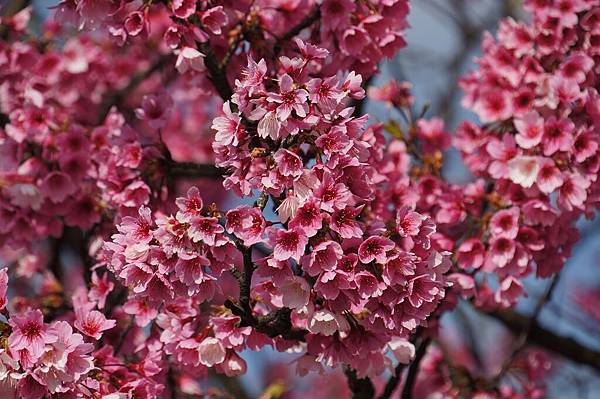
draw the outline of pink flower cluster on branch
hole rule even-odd
[[[381,159],[385,143],[380,131],[365,127],[366,118],[354,118],[348,100],[364,96],[359,76],[351,74],[345,79],[311,77],[328,51],[299,41],[299,55],[294,58],[280,57],[280,72],[274,77],[267,77],[266,62],[250,60],[243,79],[237,82],[232,102],[223,106],[224,115],[215,119],[216,140],[214,144],[218,165],[233,170],[223,183],[242,195],[250,195],[253,189],[260,191],[262,206],[241,206],[222,214],[215,207],[204,207],[198,189],[192,188],[185,198],[177,199],[178,212],[175,216],[151,218],[148,210],[142,207],[139,218],[124,218],[112,243],[106,244],[110,259],[109,268],[132,289],[132,300],[169,302],[190,297],[199,303],[229,294],[223,288],[230,272],[240,280],[239,302],[224,302],[233,313],[219,313],[197,327],[185,328],[202,321],[190,318],[183,327],[192,335],[169,336],[176,359],[191,339],[199,345],[202,341],[197,334],[214,341],[222,355],[215,364],[226,362],[226,354],[267,344],[283,350],[298,343],[281,341],[281,337],[270,335],[262,326],[287,320],[289,330],[280,335],[288,339],[295,328],[306,332],[296,335],[306,342],[299,365],[304,368],[349,365],[363,375],[384,371],[386,346],[392,339],[407,338],[436,308],[448,284],[444,274],[450,266],[449,260],[431,248],[430,239],[436,228],[432,220],[405,207],[393,214],[372,208],[376,188],[387,180],[372,166]],[[277,217],[267,217],[264,210],[267,201],[273,202]],[[186,360],[188,366],[202,365],[202,355]],[[234,345],[222,329],[240,336]],[[258,333],[247,327],[235,327],[238,322],[258,328]]]
[[[409,7],[406,0],[206,1],[61,0],[37,39],[26,31],[30,8],[0,19],[0,257],[10,265],[0,271],[0,396],[39,399],[46,397],[182,397],[206,394],[197,380],[236,377],[248,371],[247,352],[269,347],[292,354],[298,375],[344,371],[353,396],[391,398],[401,385],[402,397],[419,396],[543,397],[549,361],[543,352],[515,350],[496,374],[468,360],[456,366],[439,329],[441,316],[455,308],[460,297],[482,311],[498,314],[527,294],[523,280],[529,276],[547,277],[560,272],[578,238],[576,223],[582,216],[593,217],[598,208],[600,97],[598,93],[600,9],[593,0],[530,0],[531,23],[502,20],[496,38],[486,33],[477,69],[461,79],[466,105],[485,125],[464,121],[453,138],[441,119],[416,112],[410,83],[393,81],[364,90],[380,62],[404,46],[403,32]],[[451,183],[443,174],[444,154],[454,145],[477,180],[464,184]],[[374,124],[354,106],[368,98],[388,104],[403,119]],[[506,385],[503,374],[514,363],[532,381]],[[235,201],[224,197],[222,188],[238,195]],[[70,26],[90,31],[70,36]]]

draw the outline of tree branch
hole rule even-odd
[[[575,340],[571,338],[558,335],[540,325],[535,320],[530,327],[527,342],[539,346],[573,362],[590,366],[600,373],[600,352],[587,347],[579,343]],[[530,318],[509,310],[501,310],[485,314],[501,322],[514,333],[518,334],[527,329],[530,322]]]
[[[199,177],[214,178],[221,178],[227,174],[224,170],[212,164],[199,164],[191,162],[178,162],[170,160],[167,160],[165,167],[166,167],[168,176],[180,177],[201,178]]]
[[[352,399],[371,399],[375,396],[375,391],[374,386],[372,382],[368,377],[362,378],[358,378],[355,370],[347,368],[344,372],[347,378],[349,388],[352,392]]]
[[[250,399],[250,396],[247,392],[243,384],[238,377],[228,377],[223,374],[218,373],[211,370],[211,376],[215,378],[223,387],[227,392],[237,399]]]
[[[154,73],[162,68],[169,63],[173,58],[169,55],[163,55],[149,68],[145,71],[143,71],[133,76],[133,77],[125,87],[121,89],[107,92],[104,97],[99,107],[97,123],[98,125],[102,124],[113,106],[119,107],[127,96],[130,93]]]
[[[321,13],[320,9],[320,5],[315,5],[314,7],[308,15],[281,37],[277,39],[274,45],[273,50],[273,58],[275,59],[278,55],[282,49],[284,44],[295,36],[299,34],[301,31],[310,26],[318,20],[320,19]]]
[[[287,308],[281,308],[263,316],[254,316],[250,302],[251,282],[253,273],[255,268],[251,258],[252,248],[240,248],[244,261],[243,272],[241,273],[236,269],[232,270],[232,274],[238,279],[240,287],[240,291],[238,303],[235,303],[229,299],[225,301],[224,306],[230,310],[235,315],[241,318],[241,326],[250,326],[258,331],[267,335],[272,338],[279,336],[288,340],[303,341],[307,331],[305,330],[293,328],[291,320],[291,309]]]
[[[425,338],[421,343],[417,349],[415,354],[415,358],[411,364],[409,368],[403,390],[402,389],[401,399],[408,399],[412,398],[414,384],[415,384],[419,369],[420,364],[425,354],[428,347],[431,342],[431,338]]]
[[[391,376],[386,384],[382,393],[379,397],[379,399],[389,399],[392,395],[396,389],[399,383],[402,372],[405,366],[406,365],[402,363],[398,363],[394,371],[394,374]]]
[[[537,321],[540,314],[545,304],[550,300],[555,288],[558,284],[561,273],[557,273],[553,278],[545,294],[541,296],[536,305],[533,314],[528,318],[528,323],[521,332],[512,349],[510,354],[506,358],[497,374],[493,380],[496,384],[499,382],[509,369],[514,360],[515,356],[525,347],[533,326]]]
[[[209,79],[224,102],[228,101],[232,97],[233,91],[227,79],[225,68],[220,66],[219,62],[211,47],[209,42],[198,43],[198,47],[204,55],[204,62],[209,74]]]

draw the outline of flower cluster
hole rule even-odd
[[[452,363],[439,327],[441,316],[456,306],[461,297],[480,311],[500,315],[526,293],[523,281],[528,276],[548,277],[560,271],[578,238],[576,221],[597,211],[599,195],[600,96],[598,92],[600,9],[593,0],[525,0],[525,6],[534,13],[530,22],[501,21],[497,39],[486,33],[477,69],[461,79],[466,105],[485,123],[462,122],[453,138],[441,119],[416,112],[410,83],[389,82],[366,89],[381,60],[403,48],[408,4],[406,0],[309,0],[173,1],[59,0],[53,21],[44,22],[39,39],[28,34],[30,8],[0,18],[0,259],[10,266],[0,270],[0,397],[182,397],[218,394],[199,387],[199,378],[234,377],[247,372],[246,351],[267,347],[294,354],[297,374],[345,371],[354,394],[393,370],[392,391],[401,383],[419,397],[441,396],[521,397],[542,397],[549,362],[541,352],[514,350],[512,361],[529,377],[516,390],[502,383],[507,361],[496,375],[467,362]],[[477,180],[463,184],[451,183],[444,173],[445,153],[454,144]],[[362,108],[367,97],[387,104],[402,120],[370,124]],[[92,32],[70,36],[69,23]],[[335,387],[312,396],[346,394]],[[583,292],[575,301],[584,302],[593,294]],[[414,361],[405,379],[402,367]],[[224,199],[225,189],[238,197]]]
[[[166,3],[133,1],[129,2],[106,0],[89,1],[83,0],[61,0],[57,8],[57,18],[62,22],[69,21],[79,28],[96,29],[101,27],[107,30],[115,42],[120,43],[156,35],[156,29],[162,33],[161,44],[177,55],[176,67],[182,74],[189,71],[195,73],[204,71],[204,58],[215,56],[195,47],[197,42],[206,43],[210,42],[219,56],[227,53],[231,39],[236,43],[247,41],[252,44],[250,56],[273,58],[288,46],[279,39],[289,34],[291,27],[298,26],[292,31],[295,37],[304,29],[312,42],[331,51],[330,59],[322,66],[324,74],[333,74],[340,70],[354,70],[368,76],[376,72],[379,61],[385,57],[390,58],[406,44],[403,36],[409,7],[407,0],[372,0],[368,2],[358,2],[351,0],[302,1],[298,2],[264,0],[227,2],[223,1],[200,2],[187,0],[179,0]],[[234,63],[240,65],[244,58],[231,53]]]
[[[459,132],[461,140],[457,144],[464,153],[470,168],[476,173],[489,176],[507,187],[503,191],[522,192],[525,198],[541,201],[545,207],[557,209],[560,213],[577,212],[592,212],[597,203],[599,159],[598,154],[600,119],[598,113],[600,99],[597,87],[598,56],[599,12],[595,1],[551,2],[531,2],[527,5],[533,12],[533,21],[529,24],[507,19],[500,24],[497,41],[488,33],[482,45],[484,54],[478,61],[479,69],[463,78],[462,85],[466,93],[464,104],[488,124],[481,129],[465,123]],[[550,197],[556,194],[556,206],[550,203]],[[507,193],[508,198],[516,195]]]
[[[150,189],[141,179],[137,170],[140,166],[143,152],[136,134],[124,124],[123,116],[112,114],[100,125],[90,129],[88,120],[96,115],[86,113],[87,102],[102,100],[83,96],[79,93],[94,93],[100,96],[112,87],[104,85],[119,77],[107,75],[104,81],[91,77],[103,75],[109,66],[97,48],[85,36],[66,42],[63,52],[48,50],[41,54],[34,45],[21,44],[2,48],[1,95],[3,99],[2,110],[8,116],[8,122],[0,132],[0,243],[17,248],[30,242],[50,236],[59,237],[64,226],[75,226],[85,230],[99,222],[105,210],[118,211],[120,207],[136,209],[149,200]],[[122,65],[133,72],[136,65]],[[77,78],[88,73],[87,79]]]
[[[546,277],[560,270],[578,237],[573,223],[583,214],[591,215],[597,205],[599,160],[598,151],[600,120],[598,116],[599,96],[597,88],[598,49],[595,44],[599,29],[597,8],[593,2],[530,2],[526,5],[533,13],[532,23],[516,22],[509,18],[501,21],[497,41],[489,33],[483,38],[483,57],[478,59],[479,68],[464,77],[461,83],[466,93],[464,104],[475,112],[486,125],[480,127],[465,121],[458,129],[455,144],[462,152],[467,165],[474,174],[488,180],[485,188],[487,224],[485,236],[476,236],[462,243],[456,250],[458,264],[463,268],[472,268],[512,278],[502,282],[508,291],[518,295],[523,289],[518,279],[530,273],[534,267],[538,276]],[[479,291],[490,298],[493,290],[484,284]],[[477,298],[482,306],[489,305],[489,300]]]
[[[187,315],[182,334],[166,334],[177,358],[195,366],[226,363],[229,353],[257,345],[252,323],[256,315],[268,319],[289,311],[290,331],[303,329],[302,338],[306,341],[305,354],[300,363],[302,368],[318,368],[320,363],[331,366],[350,365],[362,375],[384,371],[385,353],[392,339],[405,339],[435,311],[448,285],[445,275],[451,265],[445,253],[432,250],[430,240],[436,229],[432,220],[405,205],[394,212],[376,207],[376,188],[385,185],[387,178],[373,167],[382,159],[385,143],[380,129],[365,128],[366,119],[354,117],[347,101],[364,96],[359,76],[351,74],[345,79],[312,77],[313,66],[326,57],[326,50],[298,41],[299,57],[281,57],[278,77],[267,77],[266,62],[250,60],[242,80],[237,81],[232,101],[224,104],[223,115],[215,119],[213,126],[217,132],[214,144],[218,165],[232,171],[223,184],[243,196],[260,191],[256,206],[240,206],[222,214],[213,206],[205,206],[197,188],[190,189],[186,197],[176,200],[178,211],[174,216],[152,216],[148,208],[141,208],[138,218],[124,218],[111,242],[106,243],[108,267],[132,289],[131,299],[169,303],[191,296],[200,303],[223,294],[230,274],[240,278],[239,304],[223,303],[231,312],[209,319],[201,327],[185,328],[203,322]],[[198,345],[209,340],[215,361],[202,359]],[[264,208],[270,202],[276,211],[276,219],[268,218]],[[261,332],[261,343],[277,344]],[[179,352],[194,349],[193,359]],[[239,338],[223,340],[231,334]],[[284,349],[290,344],[278,343]]]

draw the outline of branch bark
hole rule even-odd
[[[308,15],[281,37],[277,39],[274,45],[273,50],[273,59],[277,58],[278,55],[282,49],[284,44],[300,33],[301,31],[310,26],[318,20],[319,20],[321,16],[320,5],[316,5],[311,11]]]
[[[372,382],[368,377],[362,378],[358,378],[355,370],[351,369],[345,369],[345,374],[347,378],[349,388],[352,392],[352,399],[370,399],[374,398],[375,392],[374,386]]]
[[[408,399],[412,398],[414,385],[418,374],[420,363],[422,360],[431,341],[431,338],[425,338],[421,343],[417,349],[414,359],[409,368],[404,386],[402,391],[401,398],[404,399]]]
[[[227,174],[225,171],[212,164],[199,164],[191,162],[184,162],[168,161],[166,167],[168,176],[198,178],[202,177],[211,178],[220,178]]]
[[[237,304],[229,299],[225,301],[224,306],[241,319],[241,325],[246,326],[250,326],[258,331],[267,335],[272,338],[279,336],[287,340],[304,341],[307,331],[302,329],[293,328],[291,320],[291,309],[287,308],[282,308],[263,316],[255,316],[250,302],[251,282],[253,273],[255,268],[251,258],[252,248],[241,248],[244,261],[243,272],[241,273],[235,269],[231,272],[239,280],[240,292]]]
[[[600,372],[600,352],[587,347],[581,344],[572,338],[559,335],[545,328],[536,321],[531,324],[527,342],[531,344],[539,346],[573,362],[585,365],[592,367],[595,371]],[[527,329],[530,322],[530,318],[509,310],[494,311],[486,314],[494,318],[499,321],[515,334],[519,334]]]
[[[143,71],[135,75],[124,88],[106,93],[99,107],[98,114],[97,125],[102,124],[113,106],[119,107],[126,97],[130,93],[153,74],[170,63],[173,58],[169,55],[163,55],[149,68],[145,71]]]
[[[383,393],[379,397],[379,399],[389,399],[392,395],[396,389],[399,383],[405,364],[401,363],[398,363],[394,371],[394,374],[390,377],[385,386]]]

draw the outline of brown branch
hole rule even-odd
[[[201,164],[190,162],[178,162],[170,160],[167,160],[165,166],[167,175],[174,177],[183,177],[198,178],[202,177],[211,178],[221,178],[227,174],[224,170],[212,164]]]
[[[218,373],[211,370],[211,376],[219,382],[227,392],[237,399],[250,399],[250,395],[249,395],[240,379],[235,377],[228,377],[223,374]]]
[[[241,273],[236,269],[232,270],[232,274],[238,279],[240,287],[239,301],[235,303],[229,299],[225,301],[224,306],[230,310],[235,315],[241,318],[241,326],[250,326],[258,331],[267,335],[272,338],[279,336],[287,340],[303,341],[307,331],[301,329],[293,328],[291,320],[291,310],[288,308],[282,308],[263,316],[254,316],[250,302],[251,282],[255,267],[251,258],[252,248],[240,247],[244,261],[243,272]]]
[[[415,358],[409,367],[405,383],[402,391],[401,398],[404,399],[408,399],[412,398],[413,393],[413,389],[419,369],[420,364],[425,354],[428,347],[431,342],[431,338],[425,338],[421,343],[417,349],[415,354]]]
[[[398,363],[394,371],[394,373],[389,379],[386,384],[382,393],[379,397],[379,399],[389,399],[392,395],[396,389],[399,383],[405,364],[401,363]]]
[[[505,360],[497,374],[492,380],[496,385],[508,371],[516,356],[526,345],[533,326],[537,321],[540,314],[544,306],[550,299],[559,281],[560,273],[558,273],[553,278],[545,294],[541,296],[537,303],[533,313],[528,319],[528,323],[519,335],[510,353]]]
[[[197,43],[199,49],[204,55],[204,63],[209,75],[209,79],[224,102],[229,100],[232,96],[233,92],[231,87],[227,79],[225,68],[221,66],[209,43],[210,42]]]
[[[362,378],[358,378],[355,370],[348,368],[344,370],[348,383],[349,388],[352,392],[352,399],[371,399],[375,396],[375,391],[374,386],[371,380],[367,377]]]
[[[163,55],[149,68],[145,71],[136,74],[124,88],[107,92],[104,97],[99,107],[97,123],[99,125],[103,123],[113,106],[119,107],[130,93],[144,81],[150,77],[151,75],[170,63],[172,59],[172,55]]]
[[[320,5],[315,5],[311,12],[296,25],[290,29],[287,33],[277,39],[273,47],[273,59],[277,58],[278,55],[282,49],[284,44],[300,33],[304,29],[309,27],[318,20],[319,20],[321,16]]]
[[[530,327],[527,342],[552,352],[570,361],[581,364],[588,365],[600,373],[600,352],[592,349],[581,344],[572,338],[562,336],[548,330],[542,326],[535,320]],[[514,333],[518,334],[527,329],[530,322],[530,318],[509,310],[501,310],[485,314],[501,322]]]

